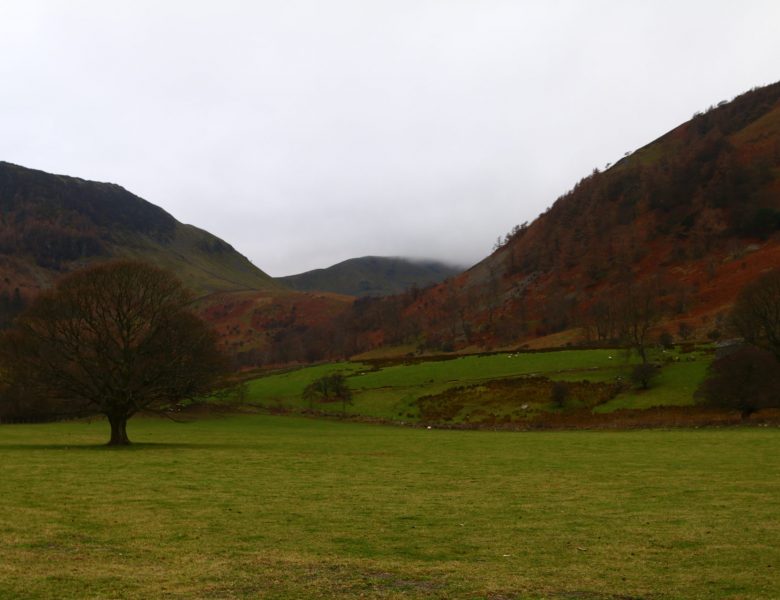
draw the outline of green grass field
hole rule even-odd
[[[131,419],[129,431],[134,447],[107,449],[105,422],[0,426],[0,598],[379,598],[726,599],[780,599],[780,431],[774,427],[662,431],[504,433],[448,431],[373,426],[285,417],[247,415],[179,424],[153,419]]]
[[[620,377],[626,379],[636,359],[617,349],[569,350],[533,353],[510,353],[465,356],[447,360],[432,360],[407,364],[393,364],[376,368],[369,363],[345,362],[314,366],[278,374],[271,374],[248,382],[246,400],[259,406],[292,410],[308,408],[301,396],[306,385],[319,377],[334,372],[341,372],[346,375],[354,394],[354,404],[346,408],[349,414],[399,421],[416,421],[419,415],[415,402],[422,396],[441,393],[459,386],[477,385],[491,380],[531,376],[543,376],[553,380],[603,382],[614,382]],[[672,352],[663,354],[656,352],[656,361],[667,361],[650,390],[627,389],[608,402],[595,408],[596,413],[628,408],[642,409],[657,406],[686,406],[694,403],[694,392],[703,378],[712,356],[706,352],[679,354]],[[497,410],[507,414],[516,412],[525,400],[519,395]],[[324,404],[313,408],[338,412],[342,406]]]

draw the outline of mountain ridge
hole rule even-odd
[[[754,89],[696,115],[602,171],[595,169],[529,224],[514,227],[491,254],[462,274],[417,295],[386,299],[383,306],[365,307],[357,323],[367,347],[416,341],[423,349],[482,348],[528,343],[547,336],[555,344],[576,343],[595,335],[596,312],[617,309],[616,302],[633,288],[652,285],[665,314],[661,327],[692,329],[702,337],[722,334],[725,313],[742,286],[765,270],[780,267],[780,82]],[[607,337],[615,336],[614,325]]]
[[[133,258],[145,260],[174,271],[188,288],[199,294],[236,289],[274,289],[282,287],[226,242],[204,230],[181,223],[163,209],[133,194],[118,184],[91,181],[75,177],[54,174],[0,161],[0,276],[4,289],[17,289],[30,296],[47,287],[61,274],[98,261],[116,258]]]

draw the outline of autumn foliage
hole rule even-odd
[[[603,170],[595,169],[532,223],[516,226],[496,245],[493,254],[466,272],[414,296],[408,294],[355,305],[350,321],[364,345],[417,341],[422,348],[446,350],[471,346],[484,347],[513,344],[579,327],[590,342],[626,341],[642,352],[646,331],[627,332],[624,310],[636,290],[649,286],[657,290],[652,302],[664,312],[650,325],[674,328],[682,322],[699,323],[703,333],[717,330],[716,313],[726,312],[741,287],[754,278],[763,264],[778,264],[780,236],[780,82],[748,93],[695,115],[693,119]]]

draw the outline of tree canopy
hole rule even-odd
[[[748,344],[740,347],[713,361],[708,370],[708,376],[697,391],[697,395],[707,404],[714,407],[739,410],[743,418],[747,418],[754,412],[767,408],[775,408],[780,406],[780,364],[770,351]]]
[[[75,272],[63,278],[55,288],[40,295],[17,320],[15,327],[4,334],[1,347],[7,372],[7,384],[26,405],[44,404],[49,412],[63,416],[103,413],[111,424],[110,445],[128,444],[126,421],[139,411],[167,409],[180,401],[210,391],[225,364],[217,348],[214,335],[201,320],[189,311],[190,295],[171,273],[144,263],[118,260]]]
[[[309,402],[310,409],[315,401],[320,402],[331,402],[340,401],[342,405],[342,413],[346,414],[346,406],[352,403],[352,391],[347,384],[346,377],[340,373],[334,373],[315,380],[305,387],[303,394],[303,399]]]
[[[763,408],[774,408],[780,406],[780,270],[776,269],[765,274],[742,289],[729,316],[731,324],[743,338],[745,343],[713,361],[709,369],[708,376],[698,391],[698,395],[707,403],[717,407],[738,409],[744,418]]]
[[[776,269],[762,276],[744,288],[740,294],[732,310],[731,321],[745,341],[771,351],[780,361],[780,270]]]

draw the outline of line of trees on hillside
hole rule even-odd
[[[655,143],[644,152],[627,157],[606,172],[596,169],[560,198],[522,235],[508,234],[499,245],[507,247],[507,269],[510,275],[569,268],[585,261],[590,284],[618,277],[643,257],[648,240],[667,235],[676,240],[677,261],[703,256],[725,237],[736,236],[764,238],[780,230],[780,211],[776,194],[766,187],[775,177],[780,161],[780,139],[738,150],[728,137],[776,106],[780,93],[780,84],[775,84],[743,95],[730,103],[701,114]],[[529,237],[529,244],[519,242]]]
[[[525,337],[538,336],[576,327],[583,331],[582,343],[586,345],[620,345],[633,348],[643,365],[651,363],[646,349],[659,343],[658,336],[649,337],[663,318],[678,318],[690,309],[693,292],[683,284],[658,274],[638,281],[627,277],[587,299],[563,286],[548,285],[549,294],[539,298],[532,278],[508,291],[488,277],[483,285],[459,289],[452,285],[436,286],[424,291],[413,289],[400,296],[358,299],[350,309],[332,321],[315,325],[282,327],[274,331],[271,343],[264,350],[252,350],[239,355],[238,366],[253,366],[294,362],[314,362],[344,358],[383,345],[415,345],[418,349],[446,352],[467,346],[510,345]],[[693,329],[688,322],[681,321],[674,331],[663,332],[668,344],[674,337],[684,342],[692,336]],[[714,341],[725,335],[728,323],[720,316],[710,324],[709,334]],[[654,372],[646,367],[643,374],[636,375],[645,385]]]
[[[370,349],[379,344],[397,344],[420,340],[422,329],[420,320],[414,316],[407,315],[406,311],[423,292],[415,286],[406,292],[395,296],[358,298],[350,307],[331,319],[312,323],[305,323],[290,314],[265,332],[269,337],[268,343],[261,347],[233,353],[233,359],[237,367],[251,367],[299,362],[308,363],[341,359]]]
[[[105,248],[104,242],[94,227],[51,222],[30,217],[6,217],[0,221],[0,254],[31,256],[37,265],[49,269],[59,270],[64,263],[83,258],[104,254]]]
[[[736,236],[765,238],[780,229],[780,212],[773,197],[763,193],[780,161],[780,148],[776,153],[758,157],[747,164],[740,160],[726,136],[717,130],[701,138],[694,135],[660,159],[646,164],[637,158],[605,173],[597,171],[582,180],[568,193],[560,198],[537,222],[533,243],[526,244],[515,242],[509,244],[507,267],[510,274],[572,268],[587,260],[586,272],[592,284],[623,273],[643,258],[648,241],[661,236],[677,239],[677,260],[702,257],[725,237]],[[637,221],[640,216],[646,217],[642,223]]]
[[[588,302],[562,285],[548,287],[549,291],[542,299],[530,296],[533,280],[504,292],[496,274],[480,286],[458,289],[451,285],[440,286],[423,291],[414,289],[398,296],[357,299],[351,308],[331,321],[313,325],[294,323],[274,329],[267,347],[235,353],[235,362],[241,367],[341,359],[382,345],[415,345],[420,349],[446,352],[470,345],[481,347],[512,344],[524,337],[545,335],[575,327],[582,328],[586,345],[628,345],[635,348],[643,363],[647,362],[646,349],[650,342],[648,334],[664,315],[682,314],[689,308],[685,288],[657,276],[644,281],[625,280],[606,289]],[[690,328],[684,323],[676,333],[682,340],[690,336]]]

